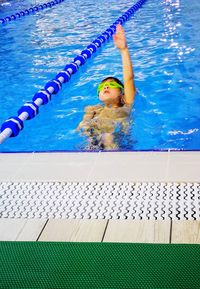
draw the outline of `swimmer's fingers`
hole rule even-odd
[[[116,27],[116,33],[119,34],[117,33],[125,35],[125,32],[121,24],[118,24]]]

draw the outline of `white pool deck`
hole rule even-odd
[[[0,153],[0,182],[53,181],[78,182],[182,182],[190,183],[200,182],[200,152],[170,152],[110,152],[88,153],[70,153],[66,152],[56,153]],[[175,221],[167,220],[163,221],[153,220],[103,220],[92,219],[88,220],[84,219],[12,219],[0,218],[0,241],[64,241],[87,242],[139,242],[162,243],[195,243],[200,244],[200,220],[194,221]]]

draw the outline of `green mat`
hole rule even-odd
[[[70,243],[58,242],[54,243],[46,242],[0,242],[0,288],[6,289],[7,288],[37,288],[41,289],[70,288],[80,289],[87,288],[100,288],[105,289],[110,288],[158,289],[187,289],[200,288],[200,245],[168,244],[142,244],[120,243]]]

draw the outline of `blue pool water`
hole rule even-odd
[[[148,0],[124,26],[135,72],[135,81],[138,91],[129,125],[128,134],[118,132],[116,139],[119,150],[200,150],[200,90],[198,76],[200,72],[200,36],[199,32],[200,22],[198,12],[200,8],[200,2],[196,0]],[[104,0],[97,1],[87,0],[80,4],[78,0],[69,0],[53,7],[0,27],[0,123],[4,122],[9,116],[17,116],[17,110],[27,101],[31,101],[33,95],[69,63],[89,44],[102,32],[137,1],[120,0],[116,1],[112,0],[108,2]],[[75,130],[82,117],[85,106],[99,103],[96,93],[97,84],[106,76],[112,75],[122,79],[121,61],[119,53],[111,40],[101,48],[72,78],[52,100],[49,104],[41,107],[39,115],[32,120],[25,122],[24,130],[15,138],[10,138],[0,145],[0,152],[10,151],[71,151],[88,150],[87,139]],[[0,1],[0,18],[29,7],[40,2],[28,0],[20,1]]]

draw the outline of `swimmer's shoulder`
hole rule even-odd
[[[120,107],[116,108],[116,113],[123,117],[123,116],[126,117],[130,115],[132,110],[132,105],[129,105],[125,104]]]

